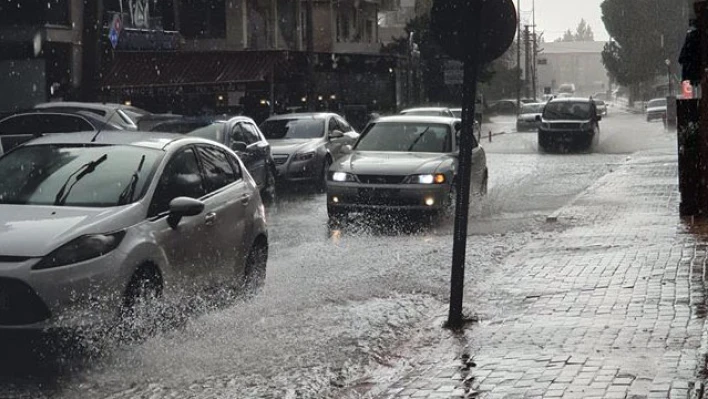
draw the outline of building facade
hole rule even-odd
[[[576,88],[576,95],[589,96],[598,92],[606,92],[609,88],[609,79],[607,71],[602,61],[602,50],[607,42],[553,42],[540,45],[541,51],[537,58],[537,69],[538,87],[541,92],[548,93],[556,93],[561,84],[572,83]]]

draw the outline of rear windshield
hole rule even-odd
[[[259,127],[267,139],[310,139],[324,137],[325,132],[324,123],[324,119],[315,119],[310,118],[306,119],[278,119],[266,121]]]
[[[647,107],[662,107],[667,105],[666,99],[656,99],[649,101]]]
[[[547,120],[588,120],[593,118],[593,112],[592,105],[588,102],[558,101],[560,102],[552,102],[547,104],[544,109],[543,118]]]
[[[546,104],[524,104],[521,109],[521,113],[523,114],[527,114],[540,113],[542,112],[545,105]]]

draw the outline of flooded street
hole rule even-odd
[[[0,354],[0,398],[13,397],[89,398],[184,398],[303,398],[342,397],[342,389],[370,376],[370,371],[410,355],[400,348],[412,337],[425,341],[425,334],[438,335],[431,323],[446,312],[452,244],[452,228],[449,219],[429,225],[426,221],[355,217],[336,227],[328,224],[324,195],[306,189],[288,189],[281,193],[278,205],[269,212],[270,255],[265,289],[258,297],[192,316],[183,327],[154,336],[142,343],[122,344],[107,342],[104,349],[68,358],[66,353],[35,360],[13,349],[11,357]],[[489,195],[473,202],[468,249],[467,278],[479,284],[494,276],[494,270],[511,255],[536,241],[550,242],[570,225],[547,222],[547,218],[605,176],[631,160],[634,153],[649,150],[676,154],[675,133],[666,133],[660,123],[646,123],[641,116],[610,109],[610,116],[602,120],[599,146],[593,153],[549,154],[538,151],[536,134],[507,132],[481,141],[489,160]],[[475,297],[467,295],[464,306],[475,311]],[[347,395],[356,396],[359,392],[347,391]]]

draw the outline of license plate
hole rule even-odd
[[[393,190],[387,190],[365,189],[359,189],[359,195],[364,198],[392,198],[396,196],[397,192]]]

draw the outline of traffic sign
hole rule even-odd
[[[115,13],[113,17],[112,22],[109,28],[108,38],[114,50],[117,46],[121,32],[123,27],[122,20],[119,14]]]

